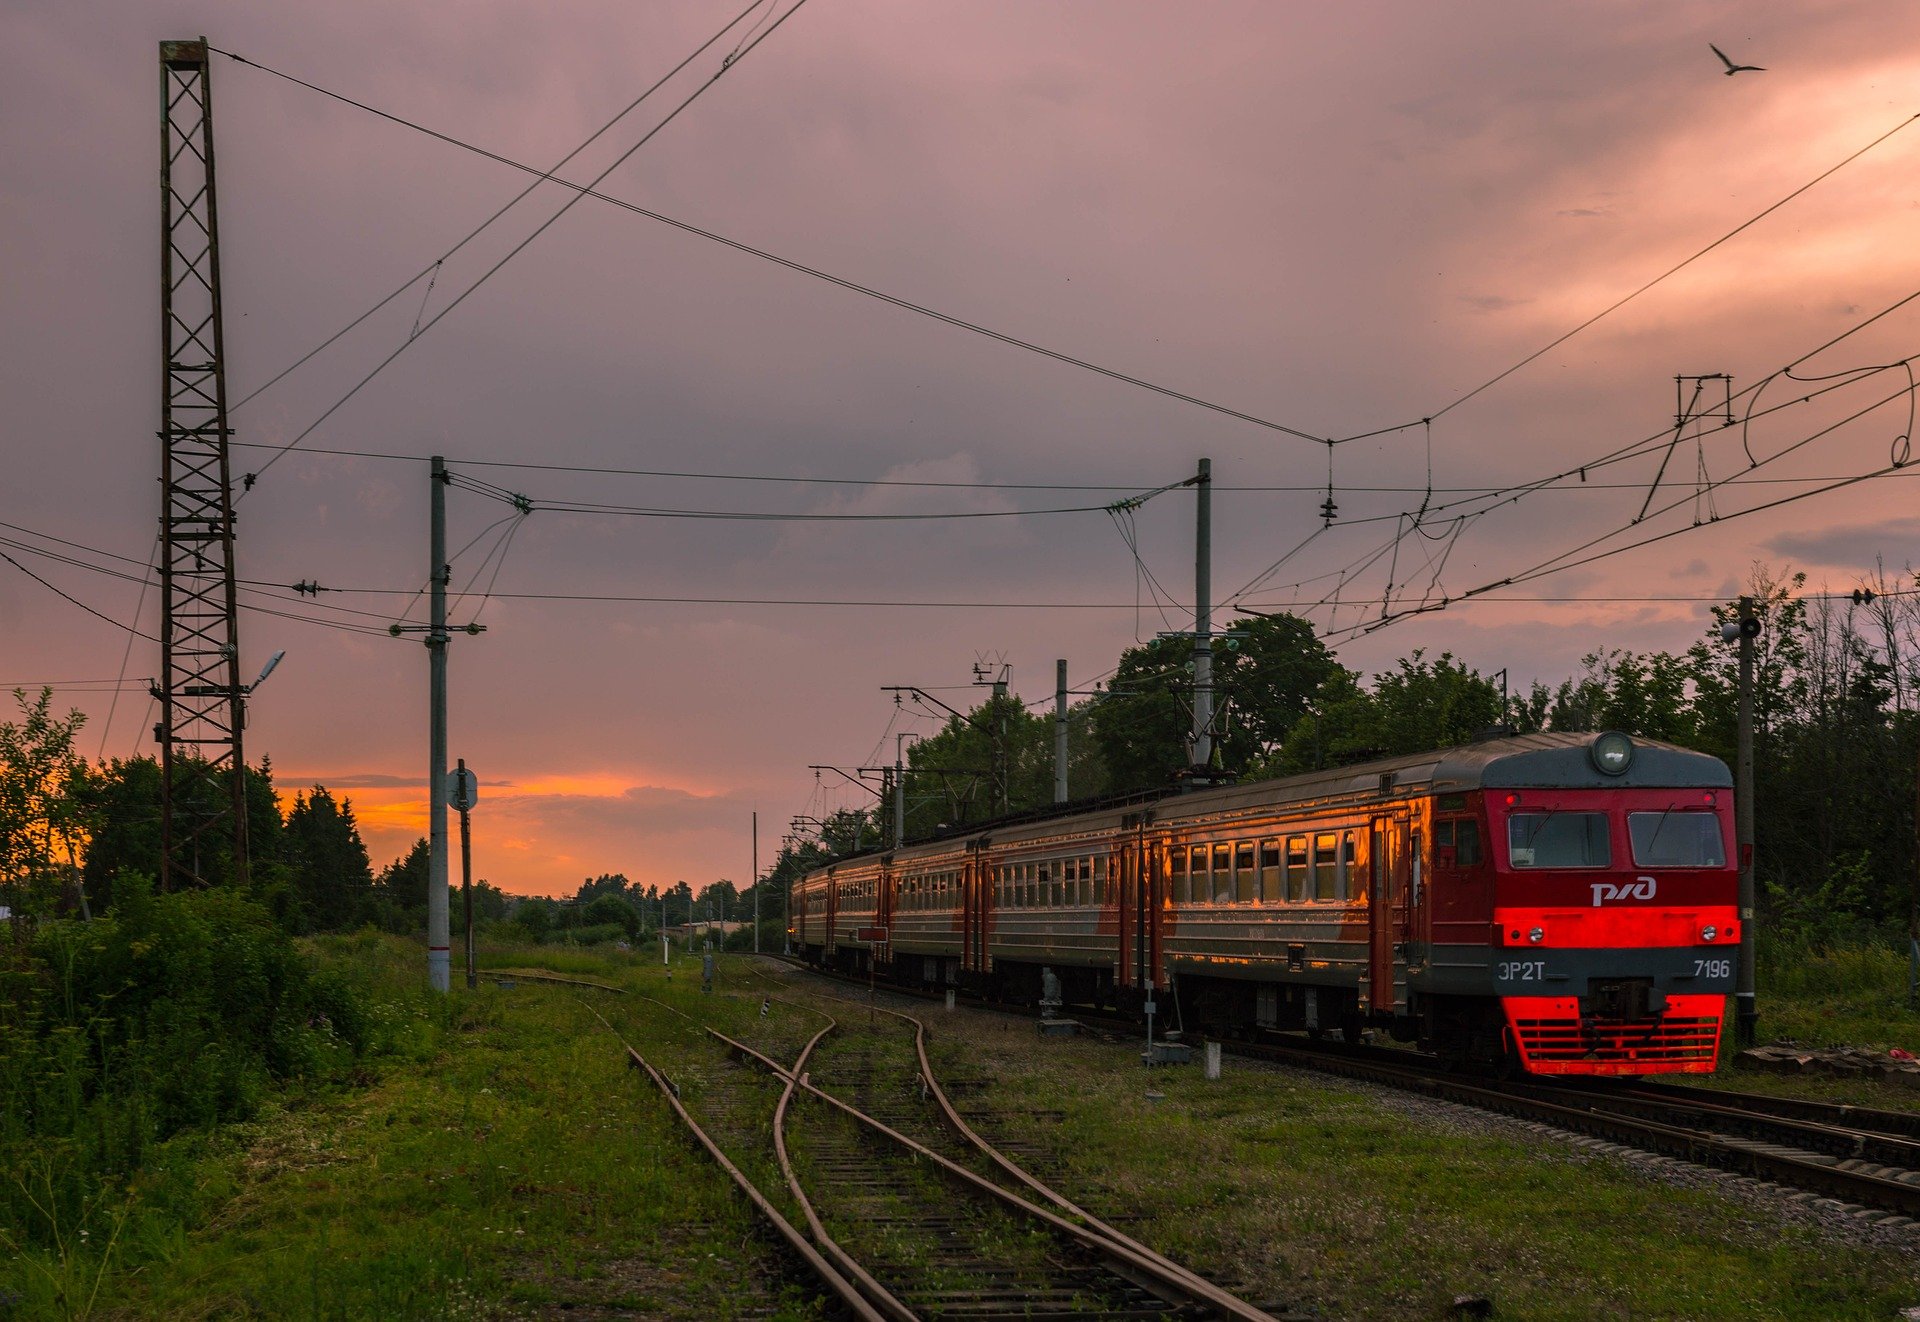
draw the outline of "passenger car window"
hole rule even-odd
[[[1508,818],[1509,860],[1514,868],[1606,867],[1611,863],[1607,814],[1598,812],[1547,811],[1543,812],[1514,812]]]
[[[1176,847],[1170,851],[1169,862],[1169,892],[1177,902],[1185,903],[1191,899],[1190,885],[1188,877],[1188,853],[1185,847]]]
[[[1232,885],[1231,846],[1223,843],[1214,845],[1212,849],[1212,900],[1216,903],[1228,903],[1233,899]]]
[[[1307,841],[1305,837],[1295,836],[1287,839],[1286,888],[1286,898],[1290,901],[1302,901],[1308,896],[1308,862]]]
[[[1711,811],[1661,811],[1628,813],[1628,822],[1634,862],[1639,867],[1724,867],[1726,860],[1721,823]]]
[[[1279,901],[1283,894],[1283,876],[1281,868],[1281,842],[1277,840],[1266,840],[1260,844],[1260,879],[1259,890],[1261,902],[1274,903]]]
[[[1254,902],[1259,898],[1258,877],[1255,868],[1255,845],[1249,841],[1235,845],[1235,899],[1241,903]]]
[[[1312,898],[1319,900],[1334,900],[1338,894],[1340,863],[1338,846],[1339,836],[1329,833],[1314,837],[1314,890]]]

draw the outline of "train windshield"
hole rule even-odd
[[[1508,817],[1509,859],[1513,868],[1555,868],[1608,867],[1611,861],[1607,815],[1599,812],[1546,811],[1513,813]]]
[[[1635,812],[1627,814],[1635,865],[1642,867],[1725,867],[1725,855],[1719,818],[1711,812],[1697,811],[1680,812],[1670,809],[1660,812]]]

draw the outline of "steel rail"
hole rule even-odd
[[[476,968],[476,977],[510,978],[514,980],[539,982],[557,985],[584,987],[624,995],[628,989],[616,985],[593,980],[569,977],[537,970],[493,968]]]
[[[1800,1119],[1723,1103],[1710,1094],[1694,1097],[1643,1094],[1632,1090],[1611,1091],[1531,1085],[1534,1092],[1548,1100],[1574,1098],[1593,1108],[1657,1119],[1679,1115],[1693,1117],[1741,1137],[1772,1142],[1903,1169],[1920,1170],[1920,1140],[1826,1121]]]
[[[1576,1086],[1531,1084],[1537,1091],[1563,1091],[1582,1100],[1570,1105],[1495,1086],[1481,1086],[1409,1066],[1408,1060],[1425,1062],[1428,1058],[1404,1052],[1329,1042],[1313,1045],[1223,1042],[1227,1053],[1369,1080],[1520,1117],[1702,1165],[1734,1170],[1798,1189],[1920,1219],[1920,1185],[1866,1171],[1849,1170],[1788,1152],[1771,1151],[1764,1140],[1734,1137],[1607,1110],[1606,1085]],[[1851,1116],[1856,1127],[1828,1125],[1835,1143],[1872,1145],[1875,1138],[1898,1144],[1909,1132],[1920,1132],[1920,1115],[1742,1094],[1709,1094],[1756,1099],[1783,1112],[1822,1113],[1829,1105]],[[1683,1097],[1693,1089],[1643,1084],[1632,1087],[1661,1095],[1682,1094],[1675,1102],[1705,1112],[1710,1107]],[[789,957],[775,957],[822,976],[836,976]],[[982,1006],[1016,1014],[1016,1006]],[[892,987],[896,994],[917,995],[912,989]],[[1898,1156],[1888,1147],[1875,1150]]]
[[[706,1031],[739,1053],[791,1081],[793,1085],[924,1160],[960,1185],[985,1195],[1056,1230],[1097,1255],[1153,1282],[1153,1292],[1166,1298],[1165,1290],[1174,1296],[1168,1302],[1204,1305],[1248,1322],[1280,1322],[1276,1318],[1151,1252],[1117,1240],[1023,1197],[974,1172],[815,1085],[807,1077],[792,1074],[755,1049],[710,1028]],[[1137,1279],[1123,1271],[1125,1279]]]
[[[1590,1082],[1564,1085],[1605,1098],[1614,1093],[1662,1099],[1690,1099],[1730,1104],[1743,1111],[1816,1122],[1883,1135],[1920,1140],[1920,1111],[1905,1111],[1715,1088],[1711,1089],[1668,1085],[1646,1079],[1631,1084]]]
[[[1248,1322],[1261,1322],[1272,1316],[1223,1290],[1199,1274],[1121,1232],[1067,1198],[1011,1160],[968,1125],[946,1093],[932,1067],[926,1049],[928,1033],[923,1020],[892,1008],[873,1006],[880,1012],[912,1024],[921,1078],[939,1108],[944,1122],[967,1144],[978,1151],[1012,1179],[1118,1245],[1157,1262],[1164,1273],[1184,1279],[1192,1293],[1226,1315]]]
[[[592,1006],[587,1007],[627,1052],[629,1068],[641,1069],[653,1082],[674,1113],[780,1237],[807,1266],[861,1322],[890,1322],[887,1316],[873,1308],[858,1288],[826,1260],[733,1162],[690,1114],[665,1076],[650,1063]]]
[[[789,1071],[778,1068],[770,1059],[707,1026],[706,1031],[735,1050],[746,1050],[760,1063],[773,1066],[776,1077],[783,1079],[785,1084],[772,1121],[773,1138],[778,1162],[794,1199],[800,1207],[814,1241],[824,1255],[832,1259],[878,1309],[895,1322],[919,1322],[918,1316],[865,1269],[828,1231],[797,1175],[785,1137],[786,1121],[798,1081],[804,1077],[805,1062],[819,1042],[838,1027],[830,1015],[828,1023],[811,1038]]]
[[[1572,1106],[1539,1098],[1529,1088],[1517,1091],[1462,1082],[1402,1065],[1390,1065],[1349,1055],[1327,1055],[1306,1048],[1236,1044],[1235,1054],[1289,1063],[1400,1087],[1446,1100],[1457,1101],[1700,1164],[1729,1169],[1871,1207],[1920,1219],[1920,1186],[1862,1171],[1852,1171],[1773,1149],[1773,1145],[1632,1116],[1594,1106]]]

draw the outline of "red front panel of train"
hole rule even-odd
[[[1734,989],[1739,934],[1731,794],[1725,790],[1516,790],[1485,794],[1495,869],[1492,942],[1495,992],[1500,995],[1512,1046],[1529,1073],[1633,1075],[1714,1070],[1726,1000]]]

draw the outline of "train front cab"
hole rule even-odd
[[[1688,754],[1691,784],[1596,787],[1489,787],[1482,792],[1492,905],[1491,987],[1500,999],[1507,1049],[1527,1072],[1541,1074],[1633,1075],[1714,1070],[1726,1000],[1733,990],[1739,936],[1731,793],[1722,763]]]

